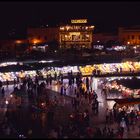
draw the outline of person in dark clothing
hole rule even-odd
[[[16,79],[14,79],[14,88],[16,84]],[[24,79],[24,81],[25,81],[25,80]]]
[[[5,90],[3,86],[2,88],[2,92],[1,90],[2,96],[3,98],[5,95]]]
[[[49,82],[47,77],[46,80],[46,85],[48,85],[48,81]]]
[[[49,80],[51,86],[52,84],[52,76],[50,74]]]
[[[64,95],[63,94],[64,87],[62,85],[61,88],[60,95]]]
[[[92,110],[94,114],[95,112],[95,102],[92,102]]]
[[[35,78],[35,82],[37,85],[39,81],[37,75]]]
[[[61,74],[61,84],[63,84],[63,74]]]
[[[6,82],[7,88],[9,85],[9,81],[7,79]]]
[[[86,77],[86,87],[88,91],[89,89],[89,79],[90,78]]]
[[[0,88],[2,88],[2,81],[0,81]]]
[[[48,86],[49,82],[49,75],[47,75],[46,78],[46,83]]]
[[[66,87],[64,87],[64,95],[66,95]]]
[[[96,92],[94,92],[94,95],[93,95],[96,100],[98,97]]]
[[[72,77],[72,84],[74,84],[74,79],[75,79],[73,74]]]
[[[120,73],[122,73],[122,67],[120,67]]]
[[[99,101],[97,99],[95,102],[95,114],[98,114],[99,108]]]
[[[55,71],[54,78],[56,81],[57,79],[57,73]]]
[[[19,84],[19,77],[17,75],[17,84]]]
[[[72,84],[72,79],[70,77],[69,82],[69,83],[70,89]]]

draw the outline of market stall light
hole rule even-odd
[[[53,60],[45,61],[47,60],[42,60],[38,62],[41,63],[50,63],[55,62]]]
[[[16,40],[16,44],[21,44],[23,42],[20,40]]]
[[[5,102],[7,106],[9,104],[10,103],[6,100]]]
[[[41,103],[42,106],[46,105],[44,104],[46,103]]]
[[[10,97],[12,98],[13,96],[11,93]]]
[[[89,27],[94,28],[96,26],[91,26]]]

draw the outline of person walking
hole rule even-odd
[[[48,81],[48,76],[47,74],[46,80],[46,84],[48,87],[49,79]]]
[[[66,89],[67,89],[65,84],[64,89],[64,94],[66,97]]]
[[[107,107],[106,112],[106,123],[110,122],[109,121],[109,109]]]
[[[86,86],[87,92],[89,89],[89,79],[90,78],[86,77]]]
[[[2,97],[6,96],[5,95],[5,90],[3,86],[1,92],[2,93]]]
[[[9,85],[9,83],[8,78],[6,81],[7,89]]]
[[[16,85],[16,79],[14,77],[14,88]]]
[[[0,81],[0,88],[2,88],[2,84],[3,86],[1,79]]]
[[[61,95],[63,95],[64,88],[63,84],[61,87],[60,94]]]
[[[95,114],[98,114],[99,110],[99,101],[97,99],[95,102]]]

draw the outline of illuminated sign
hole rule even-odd
[[[79,19],[77,20],[71,20],[71,23],[87,23],[87,19]]]
[[[69,34],[70,36],[75,35],[80,35],[80,32],[70,32]]]

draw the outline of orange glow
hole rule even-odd
[[[35,44],[42,42],[38,39],[33,39],[32,43]]]
[[[16,40],[17,45],[18,44],[22,43],[22,41],[20,40]]]

